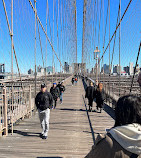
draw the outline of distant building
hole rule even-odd
[[[113,66],[113,73],[121,74],[121,68],[122,70],[121,65],[120,67],[117,63],[117,65]]]
[[[0,73],[3,73],[4,75],[5,71],[5,64],[0,64]]]
[[[73,63],[73,73],[79,74],[82,73],[80,74],[85,74],[86,72],[86,63]]]
[[[127,66],[123,68],[124,71],[129,74],[129,66]]]
[[[69,73],[69,67],[68,62],[65,62],[64,65],[64,69],[65,73]]]
[[[96,63],[93,70],[93,73],[96,74],[97,70],[97,63]]]
[[[0,79],[4,79],[5,77],[5,64],[0,64]]]
[[[103,73],[103,69],[105,74],[109,74],[109,65],[105,64],[104,64],[101,70],[102,74]]]
[[[51,66],[49,66],[45,68],[45,72],[47,72],[47,74],[51,74],[55,72],[55,68]]]
[[[73,73],[73,69],[72,66],[69,65],[69,73]]]
[[[89,73],[89,69],[87,69],[87,73]]]
[[[33,75],[34,73],[32,69],[29,69],[28,72],[28,74]]]
[[[97,73],[99,76],[100,72],[100,64],[97,64],[96,62],[94,69],[94,73]]]
[[[133,63],[130,62],[129,65],[129,71],[130,75],[133,75],[134,71],[133,67]]]

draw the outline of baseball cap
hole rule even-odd
[[[45,82],[44,84],[43,82],[41,85],[41,88],[45,88],[46,86]]]
[[[56,85],[56,83],[53,83],[53,85]]]

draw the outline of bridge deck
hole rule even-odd
[[[51,157],[71,158],[75,158],[84,157],[90,150],[97,133],[105,133],[105,128],[109,128],[113,126],[114,121],[104,110],[102,113],[98,113],[94,112],[88,113],[86,110],[85,104],[83,96],[84,96],[84,90],[82,82],[81,83],[80,79],[77,86],[71,86],[71,84],[66,86],[66,91],[63,96],[64,100],[62,105],[58,104],[56,109],[51,111],[50,126],[49,135],[47,140],[42,140],[39,136],[40,131],[41,133],[40,122],[39,124],[38,114],[29,119],[26,119],[18,124],[19,125],[14,126],[14,134],[9,136],[0,138],[0,157],[20,158],[31,157]],[[94,106],[95,109],[95,103]]]

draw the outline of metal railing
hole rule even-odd
[[[35,108],[35,94],[34,85],[27,85],[29,86],[24,86],[24,92],[22,88],[22,87],[17,86],[13,87],[13,94],[12,91],[12,86],[10,87],[11,86],[5,87],[7,86],[1,86],[0,97],[0,135],[7,135],[8,133],[8,129],[11,129],[13,134],[13,126],[18,120],[22,120],[26,117],[31,117],[33,112]],[[72,76],[67,77],[67,78],[63,80],[65,86],[68,82],[72,82],[71,81]],[[51,85],[53,84],[49,83],[47,85],[47,89],[49,92]],[[37,94],[40,90],[40,85],[37,85]],[[13,105],[12,103],[13,101]]]

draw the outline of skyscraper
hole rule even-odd
[[[130,75],[133,75],[134,70],[133,67],[133,63],[130,62],[129,65],[129,71]]]

